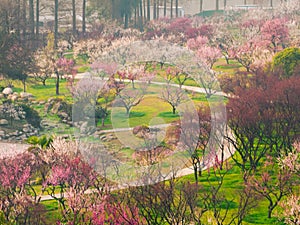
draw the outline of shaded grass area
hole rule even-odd
[[[42,85],[41,82],[36,81],[34,78],[28,78],[26,86],[26,92],[33,94],[36,100],[46,100],[49,98],[54,97],[59,97],[67,100],[71,100],[71,96],[69,91],[67,87],[67,81],[64,79],[60,80],[60,95],[58,96],[55,93],[56,88],[55,83],[56,85],[56,79],[52,78],[47,79],[46,84],[46,86]],[[19,81],[13,81],[13,91],[19,93],[23,91],[23,86],[21,82]],[[8,81],[5,80],[1,80],[3,81],[0,81],[0,85],[6,85],[4,84]]]

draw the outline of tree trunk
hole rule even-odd
[[[22,23],[23,29],[22,33],[23,35],[23,40],[27,39],[26,38],[27,28],[26,30],[27,26],[27,22],[26,11],[26,0],[23,0],[22,5],[22,19],[23,25]]]
[[[137,21],[138,13],[139,11],[137,7],[135,7],[134,10],[134,27],[137,28]]]
[[[142,0],[140,0],[139,3],[139,12],[140,10],[139,15],[139,27],[140,31],[143,31],[143,4]]]
[[[74,0],[72,0],[72,32],[73,36],[76,36],[76,1]]]
[[[147,0],[147,20],[150,21],[150,0]]]
[[[40,3],[39,1],[41,0],[36,0],[36,39],[39,40],[39,22],[40,24],[39,17],[39,11]]]
[[[273,0],[270,0],[270,7],[274,8],[273,7]]]
[[[229,57],[227,56],[225,56],[225,59],[228,66],[229,64]]]
[[[203,0],[200,0],[200,12],[204,11],[203,10]]]
[[[179,14],[178,7],[178,0],[175,1],[176,13],[176,18],[177,18]]]
[[[224,0],[224,11],[226,9],[227,5],[227,0]]]
[[[54,13],[54,46],[57,47],[58,31],[58,0],[55,0]]]
[[[124,26],[124,29],[127,29],[128,27],[128,20],[129,22],[128,12],[125,12]]]
[[[112,14],[111,15],[112,19],[115,19],[115,1],[113,0],[111,0],[111,8]]]
[[[157,0],[157,11],[156,15],[159,20],[160,13],[159,10],[160,10],[159,5],[160,7],[160,2],[161,1]]]
[[[82,33],[85,34],[86,30],[86,0],[83,0],[82,9]]]
[[[167,5],[167,0],[164,0],[164,17],[166,17],[166,13]]]
[[[216,10],[219,10],[219,0],[216,0]]]
[[[174,106],[172,106],[172,113],[175,114],[176,112],[176,107]]]
[[[247,5],[247,0],[244,0],[244,5]]]
[[[194,174],[196,185],[198,182],[198,175],[197,164],[193,164]]]
[[[22,79],[23,87],[23,91],[26,92],[26,77],[23,81]]]
[[[16,33],[19,41],[20,39],[21,41],[20,32],[20,26],[21,28],[20,24],[21,20],[20,18],[21,14],[21,5],[20,0],[18,0],[17,3],[17,19],[16,17],[17,21]]]
[[[170,11],[171,9],[170,13],[170,17],[173,18],[173,0],[171,0]]]
[[[130,112],[130,108],[129,107],[125,107],[126,109],[126,115],[128,115],[129,117]]]
[[[144,21],[148,20],[147,19],[146,12],[146,0],[143,0],[143,4],[144,14]]]
[[[29,0],[29,19],[30,35],[31,41],[33,40],[34,36],[35,29],[34,22],[34,4],[33,0]]]
[[[60,79],[58,71],[57,70],[55,71],[56,75],[56,95],[59,95],[59,85]]]
[[[156,0],[154,0],[153,3],[153,19],[156,19]]]

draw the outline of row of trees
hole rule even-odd
[[[128,28],[130,22],[134,17],[134,25],[142,29],[144,23],[150,20],[150,15],[153,15],[153,19],[159,18],[159,6],[163,3],[157,0],[153,1],[132,0],[120,1],[117,0],[100,2],[101,4],[97,1],[90,1],[88,5],[87,0],[72,0],[71,4],[65,0],[63,1],[44,2],[39,0],[20,0],[15,2],[1,2],[0,31],[6,34],[15,33],[17,39],[29,42],[31,46],[39,46],[43,39],[41,35],[44,35],[44,29],[41,33],[41,27],[47,27],[47,23],[53,22],[53,26],[50,26],[55,37],[55,44],[57,44],[59,28],[63,17],[68,17],[70,11],[71,15],[71,25],[68,30],[72,31],[69,34],[75,37],[79,34],[78,17],[81,14],[81,33],[85,34],[87,30],[87,20],[96,20],[98,17],[102,19],[108,19],[110,18],[119,20],[123,22],[125,28]],[[164,0],[164,16],[166,16],[167,5],[171,5],[171,17],[178,17],[178,0],[169,2],[167,4],[167,0]],[[173,5],[176,5],[175,14],[173,16]],[[150,12],[150,5],[153,8],[153,12]]]
[[[201,175],[202,183],[187,182],[173,177],[166,181],[151,185],[146,185],[120,190],[106,179],[95,172],[92,168],[97,168],[102,161],[95,158],[90,158],[88,163],[83,160],[80,151],[79,143],[57,139],[53,140],[40,139],[40,145],[32,146],[30,150],[11,158],[0,158],[0,181],[1,211],[0,222],[5,223],[21,223],[26,224],[39,223],[48,224],[46,217],[47,212],[41,202],[43,194],[48,194],[59,203],[58,219],[60,223],[85,224],[108,224],[112,221],[116,224],[188,224],[192,223],[205,224],[209,223],[226,224],[242,224],[245,218],[259,203],[264,198],[268,203],[266,210],[270,218],[274,209],[280,207],[283,212],[277,215],[288,224],[296,224],[299,217],[299,202],[296,188],[299,183],[299,142],[295,143],[289,154],[282,154],[280,158],[268,155],[261,167],[264,172],[251,174],[246,181],[239,183],[239,188],[230,189],[230,194],[224,185],[233,165],[225,161],[221,169],[221,161],[216,161],[209,170]],[[42,184],[42,193],[38,192],[35,188],[36,183]],[[147,178],[151,174],[143,174]],[[233,199],[232,195],[239,196]],[[174,175],[177,171],[172,171]]]

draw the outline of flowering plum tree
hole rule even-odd
[[[91,64],[91,66],[92,72],[99,76],[103,79],[106,77],[104,76],[109,76],[113,75],[116,71],[117,67],[117,65],[113,63],[104,63],[96,61]]]
[[[273,52],[277,52],[281,49],[286,47],[288,41],[289,35],[289,31],[287,25],[287,19],[283,18],[273,18],[275,19],[268,20],[262,25],[261,30],[262,40],[267,41],[268,45],[268,47],[272,49]]]
[[[73,70],[74,65],[74,61],[71,59],[67,59],[63,57],[62,57],[58,59],[57,58],[55,65],[56,83],[56,95],[59,95],[59,89],[60,75],[65,75],[70,74],[74,75],[76,72],[77,71]]]
[[[221,50],[216,47],[210,46],[208,42],[209,41],[207,37],[198,36],[197,38],[193,39],[189,39],[187,42],[187,46],[192,50],[196,51],[196,55],[206,64],[208,68],[212,69],[212,68],[214,64],[222,55]]]
[[[172,107],[172,113],[175,114],[176,112],[177,107],[184,101],[186,100],[186,97],[183,90],[179,88],[171,86],[169,83],[168,85],[164,87],[161,93],[161,98],[166,102]]]

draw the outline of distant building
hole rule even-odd
[[[272,1],[273,7],[274,7],[278,6],[281,2],[283,0],[231,0],[219,0],[219,8],[220,10],[224,10],[224,4],[226,1],[226,8],[232,8],[236,6],[243,7],[241,6],[247,5],[250,7],[251,5],[255,7],[270,7]],[[179,0],[179,4],[183,9],[184,7],[185,15],[194,15],[199,13],[200,11],[200,0]],[[216,10],[216,0],[203,0],[203,4],[202,7],[203,11],[212,10]]]

